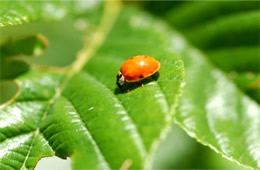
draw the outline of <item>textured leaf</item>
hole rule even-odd
[[[33,74],[28,73],[25,75],[19,78],[19,85],[24,87],[19,90],[19,95],[14,102],[6,107],[2,105],[3,108],[0,111],[0,144],[1,148],[0,163],[0,169],[6,169],[33,168],[38,160],[43,156],[49,156],[55,153],[53,151],[50,147],[44,137],[40,134],[38,126],[41,121],[46,114],[46,109],[48,106],[48,102],[43,99],[47,99],[56,92],[52,89],[56,86],[60,76],[54,74],[44,75],[38,72],[31,73]],[[42,91],[43,86],[44,90]]]
[[[101,24],[89,39],[91,40],[79,54],[78,58],[65,73],[46,70],[33,69],[17,78],[20,89],[15,99],[10,103],[2,106],[0,113],[1,136],[0,141],[1,148],[7,149],[10,144],[15,147],[7,153],[0,154],[0,169],[10,165],[16,170],[22,167],[32,169],[35,164],[35,160],[43,156],[49,156],[55,154],[62,158],[72,156],[74,168],[90,168],[101,169],[126,167],[127,168],[149,168],[156,148],[161,138],[163,138],[173,122],[173,117],[182,88],[184,79],[183,66],[182,60],[170,50],[166,33],[153,25],[157,22],[152,17],[137,10],[124,8],[119,12],[120,6],[114,2],[108,2]],[[151,55],[160,61],[162,65],[158,74],[143,81],[144,87],[132,84],[127,86],[131,91],[127,93],[118,90],[115,83],[115,77],[123,61],[137,54]],[[8,156],[19,153],[21,159],[16,159],[16,155]],[[36,152],[36,147],[41,147],[41,149]],[[13,163],[15,159],[17,163]]]
[[[184,93],[181,98],[181,102],[178,114],[176,114],[176,122],[191,136],[203,144],[208,146],[224,157],[241,165],[256,168],[260,168],[260,149],[259,145],[260,141],[260,110],[259,105],[240,92],[232,82],[220,71],[214,67],[205,59],[205,55],[197,49],[191,46],[185,41],[183,37],[177,34],[173,34],[172,38],[172,47],[177,53],[183,57],[186,71],[186,85]]]
[[[224,71],[233,73],[236,72],[253,72],[258,73],[260,68],[260,64],[259,60],[260,56],[260,41],[259,37],[260,33],[260,13],[259,8],[260,2],[258,1],[247,2],[239,1],[225,2],[202,2],[184,3],[175,9],[171,10],[165,17],[175,26],[173,27],[181,28],[180,30],[187,38],[191,42],[198,47],[204,50],[210,60],[218,67]],[[257,92],[243,91],[255,100],[258,101]],[[198,11],[195,15],[193,11]],[[207,13],[207,16],[202,14]],[[237,84],[239,88],[241,86]]]
[[[35,35],[27,37],[15,40],[9,39],[4,41],[0,46],[1,49],[0,54],[0,69],[1,74],[0,75],[0,79],[4,79],[13,78],[18,75],[21,74],[29,69],[29,65],[24,61],[22,57],[30,56],[39,55],[44,51],[47,45],[47,41],[44,36],[40,35]]]
[[[260,109],[259,105],[250,99],[237,89],[233,82],[228,79],[221,71],[213,66],[205,59],[207,56],[197,49],[188,44],[183,37],[186,36],[189,41],[209,54],[210,59],[220,68],[226,71],[247,71],[258,70],[259,66],[259,17],[259,2],[246,3],[244,2],[202,2],[200,3],[187,3],[182,5],[168,13],[167,17],[173,26],[181,29],[183,36],[173,35],[172,39],[173,49],[177,51],[184,59],[186,74],[186,86],[183,97],[182,96],[178,114],[176,114],[176,122],[191,136],[201,143],[208,146],[224,157],[241,165],[254,168],[260,168]],[[194,11],[199,11],[195,15]]]

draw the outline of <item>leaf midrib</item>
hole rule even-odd
[[[149,155],[153,154],[153,152],[152,147],[147,150],[146,145],[145,147],[144,141],[139,130],[136,125],[136,123],[130,115],[123,103],[117,95],[113,95],[118,102],[122,107],[125,111],[127,115],[130,120],[134,125],[136,128],[137,134],[140,138],[140,141],[143,146],[145,154],[146,155],[140,154],[144,161],[149,157]],[[167,113],[171,112],[173,107],[170,107],[167,98],[166,100],[166,96],[163,91],[160,84],[156,81],[153,81],[154,83],[158,88],[158,89],[163,96],[166,104],[167,106]],[[113,92],[109,87],[99,80],[94,77],[94,76],[87,72],[86,72],[87,74],[106,89],[112,93],[113,94]],[[147,164],[146,166],[145,161],[144,163],[142,166],[144,168],[146,168]],[[167,120],[170,119],[171,115],[170,113],[167,118]],[[156,142],[157,142],[156,138],[153,143]],[[160,139],[160,135],[159,137],[157,139]],[[154,144],[150,145],[153,146],[153,145]],[[136,142],[135,140],[134,143]],[[153,80],[155,80],[154,78]]]
[[[118,95],[113,95],[119,104],[121,105],[125,112],[126,112],[127,116],[131,122],[132,122],[136,129],[137,133],[137,135],[140,139],[139,141],[141,142],[140,145],[141,143],[141,148],[138,149],[143,150],[142,152],[144,152],[139,154],[144,158],[145,155],[147,155],[147,151],[145,145],[143,141],[144,141],[141,136],[140,134],[141,134],[138,129],[135,122],[133,120],[126,108],[123,104],[123,102],[116,96]],[[89,76],[101,85],[106,89],[112,93],[113,94],[113,91],[108,87],[100,81],[95,78],[95,77],[90,74],[87,75]],[[134,143],[138,141],[134,141],[133,141]]]

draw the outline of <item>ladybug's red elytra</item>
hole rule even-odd
[[[117,85],[121,90],[125,82],[129,83],[136,82],[137,82],[151,76],[157,72],[159,70],[161,65],[159,61],[150,56],[141,55],[135,56],[125,61],[122,65],[117,75]]]

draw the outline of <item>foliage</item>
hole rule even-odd
[[[168,2],[175,8],[165,5],[166,13],[160,14],[161,20],[135,7],[129,7],[116,1],[101,2],[97,1],[85,7],[82,1],[51,1],[45,2],[19,1],[15,2],[5,1],[0,8],[0,26],[2,26],[1,49],[1,92],[10,86],[2,82],[12,81],[18,91],[10,99],[10,94],[14,94],[14,90],[5,90],[8,101],[0,106],[0,169],[33,169],[40,158],[55,155],[61,158],[72,157],[72,168],[113,169],[132,169],[137,168],[148,169],[152,167],[155,152],[161,142],[166,136],[174,122],[199,142],[209,147],[224,157],[245,167],[260,168],[260,135],[260,109],[257,103],[259,88],[258,64],[259,40],[256,36],[259,32],[259,11],[256,6],[258,2],[245,4],[241,2],[188,2],[182,3]],[[121,92],[116,86],[115,77],[121,65],[126,59],[139,54],[154,56],[162,65],[160,71],[153,76],[142,81],[144,88],[137,84],[127,84]],[[162,20],[168,21],[174,28],[168,27]],[[236,62],[228,56],[237,55]],[[34,59],[33,55],[39,55],[40,60]],[[147,9],[154,9],[147,3]],[[81,31],[79,34],[72,26]],[[184,65],[186,77],[184,81]],[[245,59],[245,53],[250,57]]]
[[[25,37],[21,39],[17,40],[12,40],[10,39],[4,42],[3,43],[0,47],[1,47],[1,56],[0,60],[1,72],[0,79],[8,79],[16,77],[18,75],[23,73],[28,70],[30,66],[20,58],[27,56],[39,55],[43,52],[47,45],[47,41],[43,36],[39,35],[32,35],[34,36]],[[12,69],[10,71],[10,68],[14,68]]]
[[[189,50],[189,45],[185,42],[181,42],[177,43],[178,38],[172,38],[175,44],[175,50],[179,51],[184,60],[186,71],[186,80],[187,85],[181,101],[180,110],[176,116],[176,122],[188,132],[190,136],[194,137],[200,142],[219,152],[225,157],[238,163],[254,167],[255,168],[259,167],[259,148],[258,143],[260,143],[260,112],[259,105],[241,93],[225,75],[213,66],[205,59],[208,56],[197,50]],[[178,28],[186,35],[190,42],[209,54],[209,59],[215,63],[219,68],[225,70],[226,72],[230,71],[234,74],[244,74],[240,71],[255,71],[259,70],[259,37],[254,35],[259,34],[259,24],[260,14],[255,5],[260,2],[253,2],[249,5],[242,2],[214,2],[212,3],[201,2],[197,3],[186,3],[167,13],[166,16],[174,26]],[[255,77],[247,87],[254,88],[254,91],[251,96],[257,101],[260,87],[259,84],[259,78]],[[238,86],[247,92],[246,88],[242,88],[244,83],[239,82]],[[207,15],[200,15],[207,10]],[[195,10],[200,12],[193,15]],[[233,5],[227,9],[227,5]],[[182,43],[182,49],[178,47]],[[236,71],[240,73],[233,73]]]
[[[231,73],[243,74],[250,72],[252,74],[258,74],[260,70],[259,64],[260,52],[259,46],[260,24],[259,20],[260,18],[260,14],[259,7],[260,3],[259,1],[245,2],[241,1],[233,2],[222,2],[200,2],[184,3],[173,9],[165,13],[165,18],[185,35],[189,41],[206,53],[209,60],[219,68],[227,73]],[[252,95],[258,93],[260,87],[259,85],[255,88],[250,90],[255,92],[253,93],[249,92],[247,94],[259,103],[259,97]],[[243,89],[243,87],[238,83],[238,87]],[[232,75],[228,78],[234,78]],[[258,78],[256,82],[260,82]],[[202,14],[207,13],[207,16]]]
[[[118,10],[108,8],[105,12],[101,24],[92,35],[90,45],[79,53],[78,58],[65,72],[39,68],[33,68],[15,79],[19,87],[17,97],[3,107],[1,111],[1,121],[6,121],[7,116],[12,124],[7,123],[1,127],[1,148],[8,148],[1,158],[1,167],[6,168],[10,166],[16,168],[33,168],[37,160],[42,156],[49,156],[55,154],[62,158],[70,156],[74,159],[73,168],[120,168],[124,163],[131,162],[131,168],[150,167],[153,153],[160,139],[173,122],[173,114],[176,108],[178,96],[180,95],[184,78],[182,61],[177,55],[168,50],[169,46],[165,34],[149,27],[153,24],[153,18],[143,26],[139,19],[145,14],[133,9],[124,9],[119,13],[120,6],[112,6]],[[144,81],[145,86],[141,88],[135,85],[129,85],[131,92],[122,92],[117,89],[114,78],[122,62],[129,57],[138,54],[144,54],[155,56],[162,64],[160,72],[155,76]],[[19,157],[18,161],[15,165],[11,163]],[[124,36],[124,43],[120,43]],[[139,37],[143,40],[138,42]],[[129,45],[133,47],[129,50]],[[16,120],[16,116],[21,117]]]

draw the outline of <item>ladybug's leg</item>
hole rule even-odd
[[[144,84],[139,82],[135,82],[142,87],[144,87]]]

